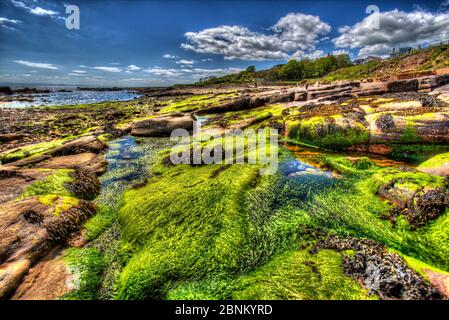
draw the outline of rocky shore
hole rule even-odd
[[[109,296],[120,299],[212,298],[349,299],[443,299],[449,296],[449,241],[446,228],[449,211],[448,183],[449,121],[449,75],[385,82],[343,82],[305,86],[247,86],[141,90],[143,97],[132,101],[109,102],[87,105],[25,109],[0,108],[0,299],[56,299],[80,290],[89,290],[90,298],[114,284]],[[283,142],[346,153],[341,155],[319,157],[321,166],[342,175],[342,182],[331,189],[311,195],[303,190],[310,182],[277,176],[266,179],[257,174],[259,168],[250,166],[171,166],[164,162],[169,151],[157,156],[159,160],[148,169],[149,176],[123,193],[121,207],[111,216],[93,202],[100,192],[99,177],[109,169],[104,157],[109,142],[126,135],[141,137],[169,137],[172,130],[180,128],[192,131],[197,120],[202,118],[204,130],[223,133],[228,130],[271,127],[279,130]],[[97,272],[86,283],[73,287],[75,276],[66,257],[68,247],[94,258],[79,262],[87,272],[77,278],[88,279],[91,271]],[[413,162],[409,167],[382,167],[369,160],[370,153]],[[88,237],[83,226],[87,220],[96,227],[96,237]],[[284,162],[293,156],[285,150],[280,153]],[[2,87],[0,91],[6,96],[13,93]],[[109,267],[99,262],[109,258]]]

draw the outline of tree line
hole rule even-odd
[[[256,71],[255,66],[250,66],[245,70],[235,74],[231,74],[221,77],[208,77],[200,79],[196,84],[199,85],[224,84],[243,83],[257,81],[299,81],[309,79],[319,78],[339,69],[347,67],[352,65],[349,57],[346,53],[339,55],[327,55],[329,56],[311,60],[313,59],[305,59],[298,61],[294,59],[285,64],[276,65],[269,69],[260,71]]]

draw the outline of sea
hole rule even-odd
[[[96,103],[110,101],[126,101],[135,99],[140,97],[141,95],[128,89],[111,91],[95,90],[95,87],[89,87],[91,90],[81,90],[77,87],[73,86],[49,86],[25,85],[15,86],[13,85],[9,87],[14,90],[24,88],[35,88],[41,90],[50,90],[50,93],[22,94],[22,93],[10,95],[11,99],[17,96],[18,100],[0,102],[0,107],[17,108],[22,108],[48,106],[59,106]],[[32,98],[33,101],[19,101],[19,97],[27,97]],[[69,92],[62,92],[59,90],[64,90]]]

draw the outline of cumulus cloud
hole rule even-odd
[[[208,76],[219,76],[242,71],[244,69],[236,68],[226,68],[212,69],[198,68],[184,69],[186,68],[180,69],[170,68],[152,67],[154,68],[149,68],[142,71],[152,74],[156,76],[167,77],[192,77],[196,78]]]
[[[178,56],[169,54],[164,54],[163,57],[165,59],[175,59],[179,58]]]
[[[11,0],[11,2],[15,7],[24,9],[30,13],[34,15],[41,16],[54,16],[58,14],[58,12],[52,10],[46,9],[39,7],[31,8],[33,7],[28,6],[23,2],[21,1]]]
[[[137,71],[141,69],[141,68],[135,65],[130,65],[127,67],[127,71]]]
[[[339,29],[341,35],[333,40],[336,47],[343,48],[360,49],[359,56],[364,57],[371,55],[375,55],[384,56],[389,54],[393,48],[406,47],[410,46],[413,47],[422,44],[433,42],[441,41],[449,39],[449,13],[434,13],[423,11],[419,9],[412,12],[407,12],[396,10],[380,13],[380,29],[377,30],[372,28],[372,17],[367,17],[361,21],[352,26],[346,26]]]
[[[194,60],[178,60],[180,61],[176,61],[176,64],[188,65],[192,65],[196,63],[196,61]]]
[[[111,72],[116,73],[123,71],[119,68],[115,67],[93,67],[93,69],[99,70],[107,72]]]
[[[264,60],[288,60],[291,53],[300,50],[314,50],[316,45],[322,36],[330,32],[332,28],[326,23],[321,21],[318,16],[307,15],[299,13],[290,13],[283,17],[273,26],[269,28],[270,32],[268,34],[252,31],[245,27],[224,25],[212,28],[205,29],[198,32],[187,32],[185,35],[188,41],[180,45],[182,48],[200,53],[224,55],[225,59],[231,60],[235,59],[261,61]]]
[[[20,60],[16,60],[12,62],[34,68],[51,69],[59,69],[55,65],[47,63],[39,63],[28,61]]]
[[[312,52],[305,52],[301,50],[298,50],[293,54],[291,58],[297,60],[310,59],[312,60],[320,58],[325,56],[325,55],[324,51],[320,50],[316,50]]]

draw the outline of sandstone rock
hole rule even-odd
[[[76,231],[80,228],[83,223],[95,213],[95,208],[93,204],[83,200],[79,200],[77,205],[72,206],[64,211],[57,214],[55,212],[65,199],[55,200],[54,205],[49,207],[40,202],[39,197],[32,197],[21,201],[11,202],[0,205],[0,262],[2,266],[0,270],[0,299],[6,297],[13,292],[19,283],[23,276],[37,259],[45,254],[56,244],[68,238]]]
[[[203,110],[198,111],[198,114],[219,113],[223,113],[231,111],[239,111],[244,110],[250,108],[251,100],[252,99],[248,96],[244,96],[233,101],[216,106],[210,107]]]
[[[63,260],[62,251],[59,247],[50,252],[47,256],[40,260],[31,268],[30,268],[23,281],[18,287],[11,299],[12,300],[55,300],[67,293],[71,291],[70,281],[72,276]]]
[[[370,123],[371,133],[370,138],[370,142],[374,144],[381,144],[387,142],[393,142],[407,144],[445,144],[449,143],[449,114],[446,112],[436,112],[434,113],[424,113],[421,115],[415,116],[399,115],[393,114],[386,120],[387,115],[383,115],[375,114],[366,116],[366,120]]]
[[[134,123],[131,132],[131,134],[135,136],[158,137],[169,137],[173,130],[178,129],[193,130],[194,121],[190,115],[186,115],[181,117],[173,117],[169,116],[157,118],[150,119]]]
[[[107,149],[107,145],[94,136],[86,136],[66,143],[60,147],[51,150],[48,154],[54,157],[59,156],[71,155],[89,152],[97,154],[106,149]]]

